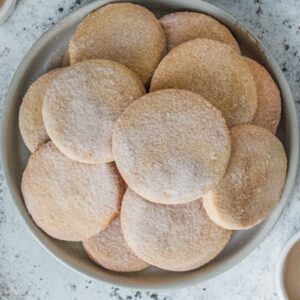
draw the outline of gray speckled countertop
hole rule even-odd
[[[194,287],[178,290],[169,290],[161,292],[153,291],[140,291],[114,287],[91,280],[79,275],[68,269],[49,255],[33,238],[18,215],[9,197],[0,169],[0,299],[90,299],[141,300],[202,299],[278,299],[274,278],[276,261],[281,248],[293,233],[300,230],[300,198],[299,175],[296,182],[297,186],[284,211],[276,225],[261,245],[244,261],[227,272],[214,279]],[[300,114],[300,0],[211,0],[210,2],[222,8],[234,16],[255,33],[269,50],[282,68],[291,88]],[[86,4],[89,0],[50,0],[19,0],[15,12],[5,25],[0,26],[0,100],[2,105],[5,100],[5,96],[11,79],[23,57],[37,39],[60,19],[79,7]]]

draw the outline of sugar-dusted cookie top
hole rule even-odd
[[[124,184],[113,163],[107,164],[89,164],[81,163],[71,160],[63,154],[54,146],[52,142],[48,142],[40,147],[35,153],[31,155],[23,175],[21,187],[22,192],[26,206],[29,212],[36,224],[52,237],[63,240],[72,241],[82,241],[96,234],[105,228],[117,214],[124,191]]]
[[[165,38],[163,30],[159,22],[153,13],[146,8],[132,3],[115,3],[106,5],[89,14],[78,26],[75,33],[70,42],[69,47],[70,62],[73,64],[79,61],[98,58],[101,59],[109,59],[117,61],[125,65],[138,74],[144,83],[148,82],[151,77],[165,50]]]
[[[169,204],[185,203],[196,199],[216,185],[222,178],[225,173],[230,154],[230,142],[229,131],[220,111],[199,95],[189,91],[170,89],[150,93],[138,99],[125,110],[116,123],[113,134],[113,153],[118,169],[129,187],[146,199],[155,202]]]

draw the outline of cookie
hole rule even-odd
[[[247,62],[232,47],[217,41],[206,39],[197,39],[183,43],[172,50],[161,61],[154,74],[151,83],[151,91],[154,91],[169,88],[174,88],[190,90],[201,95],[209,101],[221,111],[229,126],[231,127],[238,124],[251,123],[257,108],[257,95],[255,82]]]
[[[150,201],[167,204],[175,204],[188,202],[196,199],[209,190],[219,182],[225,173],[230,154],[230,137],[225,121],[220,112],[200,95],[188,91],[171,89],[150,93],[138,99],[125,110],[116,123],[113,134],[113,154],[118,168],[122,176],[131,189]]]
[[[65,155],[74,160],[87,163],[105,163],[113,161],[112,150],[112,133],[114,124],[125,108],[137,98],[143,95],[145,92],[142,82],[133,72],[123,65],[109,60],[92,60],[82,62],[64,69],[56,78],[48,89],[43,106],[43,116],[46,130],[52,141]]]
[[[203,203],[208,215],[215,223],[224,228],[236,230],[245,229],[252,227],[264,220],[271,212],[279,201],[285,181],[287,165],[287,161],[284,149],[280,141],[266,129],[252,125],[241,125],[231,129],[232,153],[226,174],[219,184],[205,195],[203,197]]]
[[[124,239],[121,229],[120,218],[118,217],[112,221],[112,222],[105,230],[100,232],[96,235],[88,239],[83,242],[83,246],[91,260],[103,267],[110,270],[120,272],[131,272],[143,270],[150,265],[139,259],[132,251],[128,246]]]
[[[151,77],[165,50],[165,38],[163,30],[159,22],[151,11],[139,5],[128,3],[114,3],[102,7],[88,15],[78,26],[75,33],[70,42],[69,47],[70,62],[73,64],[82,60],[99,58],[115,60],[125,65],[139,75],[145,84]]]
[[[249,58],[245,57],[244,59],[246,60],[254,77],[256,83],[258,98],[258,105],[252,124],[262,127],[267,129],[274,134],[276,133],[279,123],[281,115],[281,101],[280,92],[276,84],[266,69],[255,61]]]
[[[240,50],[237,42],[229,30],[225,26],[215,19],[207,15],[201,13],[193,12],[175,12],[164,16],[159,20],[164,30],[166,38],[167,45],[167,49],[170,50],[184,42],[198,38],[205,38],[219,41],[232,46],[239,54]]]
[[[113,163],[107,164],[86,164],[73,161],[64,155],[56,148],[52,142],[48,142],[40,147],[30,158],[23,175],[21,187],[22,192],[26,206],[35,223],[44,231],[49,235],[57,239],[71,241],[82,241],[96,234],[105,228],[117,214],[124,191],[124,184]]]
[[[164,205],[151,202],[144,199],[131,190],[127,189],[123,199],[121,211],[121,224],[124,237],[130,247],[139,258],[149,263],[162,269],[173,271],[188,271],[199,267],[207,263],[219,254],[224,248],[230,239],[231,231],[223,229],[212,222],[207,215],[200,200],[196,200],[188,203],[177,205]]]
[[[27,91],[24,97],[20,108],[19,115],[19,126],[20,132],[25,143],[27,147],[31,152],[35,152],[39,146],[49,140],[49,138],[44,125],[42,114],[42,108],[44,97],[48,87],[49,87],[54,79],[63,69],[55,69],[41,76],[35,81],[31,85]]]

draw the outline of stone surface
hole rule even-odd
[[[68,269],[49,255],[33,238],[17,213],[10,199],[0,169],[0,299],[86,299],[145,300],[198,299],[278,299],[274,278],[276,262],[281,248],[292,235],[300,229],[300,198],[299,175],[297,180],[295,190],[278,222],[265,240],[249,257],[232,269],[216,278],[194,287],[179,290],[151,291],[141,291],[118,288],[96,282],[81,276]],[[297,105],[298,115],[300,115],[300,17],[300,1],[296,0],[252,0],[211,0],[210,2],[229,12],[259,37],[280,65],[289,82]],[[69,13],[88,2],[87,0],[54,0],[50,1],[42,0],[20,0],[12,17],[4,25],[0,26],[0,92],[1,112],[8,86],[13,75],[25,54],[37,39],[48,29]]]

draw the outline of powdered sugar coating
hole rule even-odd
[[[150,201],[168,204],[175,204],[188,202],[198,198],[218,183],[224,175],[230,154],[230,143],[229,132],[221,113],[207,101],[199,95],[188,91],[169,89],[147,94],[136,101],[127,108],[116,123],[113,135],[113,153],[118,168],[122,176],[130,188]]]
[[[120,218],[118,217],[112,221],[112,222],[105,230],[100,232],[96,235],[83,242],[84,249],[85,249],[88,255],[94,262],[107,269],[119,272],[130,272],[139,271],[149,266],[148,264],[137,257],[128,246],[124,239],[123,234],[121,229]]]
[[[244,59],[246,60],[254,77],[256,83],[258,98],[258,107],[253,120],[252,123],[253,124],[267,129],[275,135],[280,120],[281,114],[281,101],[280,92],[276,84],[266,69],[255,61],[249,58],[245,57]]]
[[[54,79],[61,71],[61,69],[55,69],[41,76],[35,81],[31,85],[27,91],[23,99],[22,104],[20,108],[19,115],[19,126],[21,134],[25,144],[31,152],[36,151],[38,147],[44,143],[49,140],[49,138],[45,128],[43,119],[42,114],[42,108],[44,97],[46,93],[47,89],[51,84]]]
[[[64,69],[56,78],[48,89],[45,98],[43,106],[43,116],[46,129],[54,144],[66,155],[72,159],[82,162],[89,163],[105,163],[113,161],[112,150],[112,133],[115,122],[127,106],[145,93],[143,85],[139,78],[130,70],[126,67],[116,62],[105,60],[91,60],[82,62]]]
[[[232,153],[225,176],[216,187],[203,196],[203,200],[204,206],[210,218],[217,224],[225,228],[236,230],[249,228],[254,226],[264,220],[274,208],[280,199],[281,194],[285,181],[287,165],[287,161],[284,149],[282,145],[278,139],[266,129],[252,125],[241,125],[231,129]]]
[[[82,241],[94,235],[106,227],[118,212],[120,204],[124,191],[124,184],[114,164],[100,164],[96,165],[79,163],[71,160],[64,155],[54,146],[52,142],[48,142],[40,147],[30,158],[23,175],[21,187],[22,192],[26,206],[36,224],[52,237],[63,240],[74,241]]]
[[[163,205],[147,201],[128,188],[124,196],[121,211],[121,224],[124,236],[128,244],[137,256],[151,264],[163,269],[173,271],[188,271],[199,267],[207,263],[220,253],[229,241],[231,235],[231,231],[223,229],[213,223],[208,217],[202,205],[201,200],[196,200],[185,204],[175,205]]]
[[[217,20],[207,15],[201,13],[193,12],[175,12],[164,16],[159,20],[164,30],[166,37],[167,45],[167,49],[170,50],[175,47],[184,42],[198,38],[206,38],[219,41],[227,44],[232,46],[240,54],[240,50],[237,42],[229,30],[222,24]]]
[[[69,47],[71,65],[81,60],[100,58],[115,60],[125,65],[137,73],[145,84],[151,77],[165,50],[165,36],[159,22],[151,11],[142,6],[130,3],[114,3],[102,7],[88,15],[78,26],[75,33],[70,42]]]
[[[162,60],[155,71],[151,83],[151,91],[169,88],[176,88],[190,90],[203,96],[221,111],[229,127],[239,124],[247,123],[251,123],[257,108],[257,95],[255,82],[247,63],[232,47],[217,41],[206,39],[196,39],[184,43],[176,47],[167,54]]]

